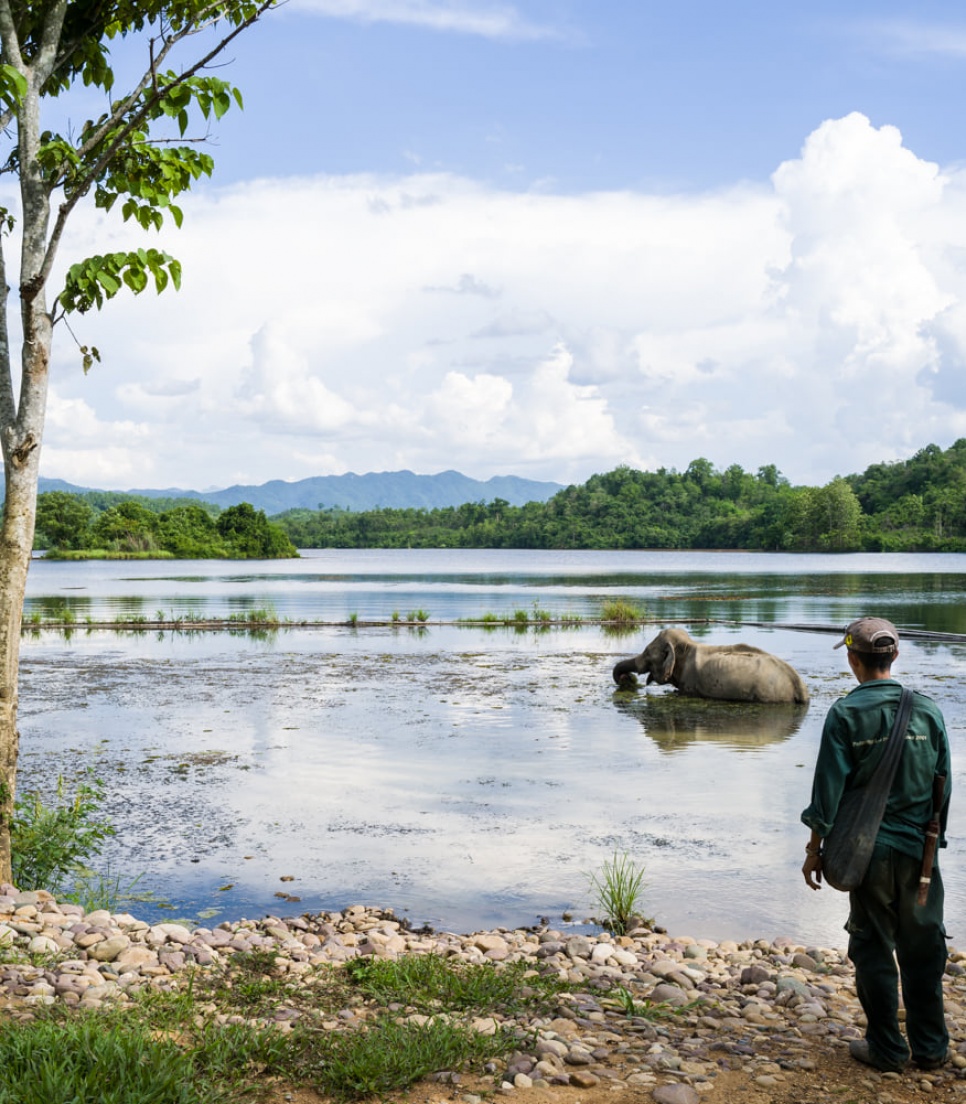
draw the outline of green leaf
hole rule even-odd
[[[4,102],[16,105],[21,103],[28,90],[28,83],[26,77],[13,66],[3,63],[0,67],[0,96]]]

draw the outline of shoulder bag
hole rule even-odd
[[[864,877],[869,865],[876,837],[885,809],[901,753],[912,706],[913,691],[904,687],[889,739],[879,763],[867,785],[844,793],[833,825],[823,842],[821,871],[825,880],[832,888],[846,892],[856,888]]]

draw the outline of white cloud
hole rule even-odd
[[[79,433],[53,408],[43,474],[73,479],[84,467],[76,453],[124,443],[112,476],[101,453],[88,467],[104,471],[98,485],[212,486],[346,471],[458,469],[477,477],[511,473],[568,483],[625,462],[682,468],[702,454],[718,466],[775,464],[794,482],[818,482],[966,434],[966,173],[928,163],[903,146],[899,133],[856,114],[820,125],[770,180],[695,196],[614,192],[567,196],[503,191],[453,175],[418,173],[397,179],[366,175],[256,181],[191,197],[183,230],[161,243],[185,263],[183,292],[114,301],[103,314],[74,320],[79,341],[98,345],[104,361],[83,377],[75,348],[61,337],[54,369],[58,402],[83,426],[96,414],[96,433]],[[88,213],[79,218],[66,256],[130,244],[130,234]],[[135,447],[132,427],[146,427]]]
[[[255,335],[252,342],[252,364],[244,375],[238,393],[240,414],[258,423],[267,431],[289,435],[324,434],[339,431],[357,421],[367,421],[364,411],[361,416],[311,371],[304,356],[297,346],[289,343],[276,326],[268,325]]]
[[[366,23],[383,22],[416,26],[438,31],[468,34],[494,39],[526,40],[560,38],[562,33],[554,28],[533,23],[524,17],[511,5],[470,3],[459,0],[291,0],[293,9],[331,17]]]
[[[956,58],[966,57],[966,26],[962,23],[940,23],[933,21],[905,19],[881,19],[857,24],[860,33],[875,46],[889,53],[918,57],[941,56]]]
[[[135,479],[144,468],[144,451],[152,444],[150,428],[145,424],[122,420],[106,423],[101,421],[88,403],[80,399],[64,399],[52,387],[48,396],[45,440],[42,453],[42,473],[56,472],[58,477],[81,486],[117,486],[118,480]]]

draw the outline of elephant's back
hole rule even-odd
[[[761,649],[743,646],[729,650],[716,650],[705,654],[697,674],[695,690],[700,696],[724,700],[751,701],[766,703],[806,703],[809,697],[807,688],[801,676],[790,664],[776,656]]]

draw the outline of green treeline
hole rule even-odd
[[[133,498],[113,492],[47,492],[38,496],[36,547],[55,555],[96,554],[190,558],[276,558],[297,555],[296,548],[326,548],[728,549],[783,551],[966,551],[966,438],[944,451],[930,444],[907,461],[871,465],[863,474],[837,477],[823,487],[793,486],[770,464],[751,474],[735,464],[720,472],[706,459],[694,460],[683,473],[663,468],[651,473],[623,466],[560,491],[546,503],[532,502],[518,508],[501,499],[438,509],[291,510],[270,519],[247,503],[225,509],[192,500]]]
[[[770,464],[751,475],[736,464],[718,472],[707,459],[694,460],[683,473],[663,468],[651,473],[623,466],[561,491],[548,501],[515,507],[501,499],[438,509],[380,509],[358,512],[335,509],[288,511],[273,518],[297,547],[612,549],[734,549],[788,551],[966,551],[966,438],[944,451],[930,444],[909,460],[872,465],[862,474],[836,478],[823,487],[793,486]]]
[[[298,556],[297,551],[282,528],[246,502],[221,511],[214,506],[194,502],[127,497],[113,493],[95,492],[79,495],[54,490],[38,495],[34,548],[46,550],[49,556],[62,558],[139,557],[262,559]]]

